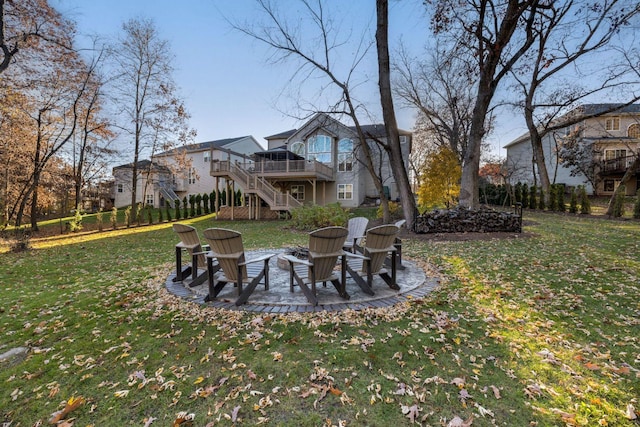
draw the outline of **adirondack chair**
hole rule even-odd
[[[208,276],[206,271],[199,274],[199,267],[204,269],[207,264],[205,257],[209,247],[202,246],[195,228],[190,226],[179,223],[175,223],[172,228],[178,235],[180,239],[179,243],[175,245],[176,261],[176,276],[173,280],[174,282],[183,281],[191,274],[191,281],[187,284],[192,287],[202,284],[206,280]],[[182,251],[187,251],[191,259],[191,264],[183,269],[182,262]]]
[[[227,283],[231,283],[237,286],[238,299],[234,302],[238,306],[244,304],[260,282],[264,281],[265,290],[269,290],[269,259],[276,254],[267,254],[246,260],[241,234],[236,231],[219,228],[208,228],[203,233],[204,237],[211,248],[210,256],[207,257],[209,277],[209,294],[204,301],[211,301],[217,296]],[[213,258],[217,259],[222,274],[214,285],[214,277],[215,267],[213,263]],[[248,285],[243,288],[243,284]]]
[[[395,254],[390,254],[385,260],[385,266],[390,267],[392,261],[390,257],[395,255],[396,259],[396,270],[404,270],[405,266],[402,263],[402,242],[400,238],[396,237],[394,241],[394,245],[396,249]],[[400,230],[406,223],[406,219],[401,220],[397,221],[396,220],[395,224]]]
[[[348,232],[343,248],[344,250],[355,253],[358,249],[359,245],[365,234],[369,221],[366,217],[355,217],[349,219],[347,226]]]
[[[345,287],[346,277],[345,267],[346,263],[345,253],[342,248],[348,233],[347,229],[343,227],[325,227],[309,233],[309,255],[307,260],[299,259],[291,255],[283,255],[289,263],[290,277],[290,291],[294,293],[294,279],[305,295],[309,303],[315,306],[318,302],[315,283],[322,282],[325,287],[328,280],[332,283],[342,298],[350,299]],[[341,258],[341,274],[339,278],[333,273],[338,258]],[[311,284],[311,289],[307,286]]]
[[[387,284],[392,289],[397,290],[401,289],[396,282],[396,259],[394,242],[400,229],[395,225],[382,225],[369,229],[366,233],[365,241],[362,247],[362,253],[348,253],[348,258],[346,269],[349,274],[365,293],[371,295],[375,295],[372,287],[374,275],[379,275]],[[391,276],[384,266],[384,262],[388,255],[391,254]]]

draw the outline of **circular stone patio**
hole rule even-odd
[[[236,306],[237,291],[232,284],[227,284],[214,301],[204,303],[204,298],[208,293],[208,283],[191,288],[181,282],[173,282],[175,271],[171,272],[166,281],[166,287],[172,294],[194,302],[226,309],[276,313],[295,312],[330,311],[349,309],[361,310],[367,308],[378,308],[391,306],[409,299],[422,297],[434,289],[438,284],[437,278],[427,278],[425,272],[409,260],[402,259],[403,269],[397,269],[397,282],[400,287],[399,291],[391,290],[379,276],[374,276],[373,288],[375,295],[371,296],[364,293],[356,283],[347,275],[346,289],[351,298],[347,300],[341,298],[330,282],[324,288],[320,282],[316,285],[319,304],[315,306],[310,305],[301,290],[296,286],[293,293],[289,290],[289,272],[277,266],[277,256],[270,258],[269,269],[270,287],[266,292],[263,283],[259,284],[244,305]],[[245,252],[248,260],[266,253],[282,254],[283,250],[259,250]]]

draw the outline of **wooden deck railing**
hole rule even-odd
[[[612,173],[624,173],[634,162],[639,155],[631,155],[633,156],[620,157],[618,158],[605,160],[601,161],[601,172]]]
[[[246,193],[256,193],[270,206],[272,210],[288,210],[303,205],[289,194],[281,192],[263,178],[259,176],[254,172],[253,163],[233,163],[226,161],[212,163],[212,172],[223,172],[227,174],[236,182],[241,186]]]

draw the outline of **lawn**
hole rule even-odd
[[[68,404],[62,425],[89,426],[267,425],[300,426],[387,426],[391,425],[484,426],[638,425],[640,386],[640,223],[526,212],[526,237],[499,240],[440,242],[405,238],[403,254],[441,277],[442,286],[427,297],[386,309],[329,313],[272,315],[224,311],[183,301],[163,290],[163,283],[173,267],[175,236],[168,224],[81,235],[67,235],[32,241],[29,252],[0,254],[0,353],[19,347],[29,347],[28,356],[0,364],[0,421],[9,427],[44,425]],[[241,230],[247,249],[288,247],[306,242],[306,234],[290,230],[287,222],[218,222],[207,216],[187,221],[201,230],[214,225]]]

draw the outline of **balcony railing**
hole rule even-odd
[[[637,157],[636,154],[632,156],[621,157],[613,159],[609,159],[601,161],[601,173],[623,173],[633,164]]]
[[[237,162],[232,166],[243,170],[245,172],[254,175],[271,177],[282,176],[314,176],[321,179],[334,180],[334,170],[330,167],[322,163],[316,161],[298,160],[265,160],[257,162]],[[219,174],[229,172],[231,167],[228,161],[211,162],[211,170],[212,174]]]

